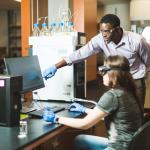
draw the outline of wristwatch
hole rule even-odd
[[[57,123],[59,123],[59,117],[57,117],[55,121]]]

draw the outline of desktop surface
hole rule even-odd
[[[40,119],[43,115],[43,113],[44,107],[48,107],[46,106],[50,107],[53,112],[56,113],[69,108],[69,106],[72,102],[70,101],[66,102],[62,100],[58,101],[60,100],[32,100],[32,103],[29,105],[28,106],[24,105],[24,108],[23,106],[21,112],[27,114],[28,114],[35,117],[40,117]],[[81,101],[83,102],[76,101],[78,102],[76,103],[79,103],[84,106],[89,108],[93,108],[95,106],[95,102],[94,104],[92,100],[92,104],[90,101],[88,102],[87,102],[88,100],[86,100],[86,102]],[[67,105],[63,106],[64,102]],[[85,100],[83,99],[78,99],[81,100]],[[51,103],[48,103],[49,102]]]
[[[21,149],[31,143],[35,141],[46,134],[50,133],[54,130],[58,128],[61,125],[54,124],[50,124],[45,122],[41,119],[36,119],[32,118],[34,119],[27,119],[28,129],[28,135],[24,138],[18,138],[19,131],[19,127],[7,128],[9,127],[0,127],[0,135],[1,133],[0,140],[0,148],[4,150],[10,150]],[[5,135],[5,139],[4,137]]]
[[[11,127],[0,127],[0,149],[9,150],[11,150],[22,149],[43,137],[56,131],[65,126],[58,124],[51,124],[47,122],[43,121],[43,119],[36,118],[32,117],[30,117],[26,119],[28,126],[28,133],[26,137],[24,138],[18,138],[19,130],[19,126],[10,128]],[[67,110],[63,110],[59,112],[58,111],[57,115],[69,117],[73,117],[75,118],[80,116],[81,114],[82,113],[70,112]],[[67,107],[70,104],[66,103],[58,103],[56,104],[62,105]],[[56,103],[52,103],[50,104],[55,105]],[[49,104],[48,102],[47,104]],[[5,139],[4,137],[5,135]]]

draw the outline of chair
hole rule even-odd
[[[138,129],[138,130],[134,135],[132,140],[129,146],[129,150],[150,150],[150,121],[149,121],[145,123]]]

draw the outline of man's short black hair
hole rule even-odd
[[[120,21],[119,17],[113,14],[108,14],[104,16],[103,16],[101,20],[100,19],[100,23],[109,23],[114,27],[120,26]]]

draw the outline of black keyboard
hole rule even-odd
[[[40,109],[40,110],[33,111],[28,113],[29,115],[37,117],[42,118],[44,109]],[[54,113],[61,112],[59,111],[65,110],[65,107],[57,106],[52,106],[51,109]]]

